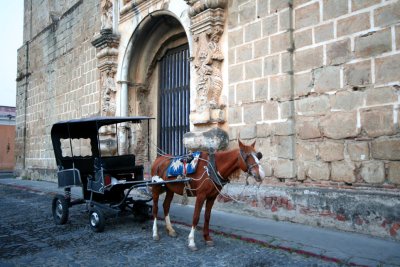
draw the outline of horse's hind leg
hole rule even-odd
[[[175,231],[172,226],[170,219],[169,212],[171,203],[174,196],[174,192],[168,189],[167,190],[165,199],[163,203],[164,214],[165,218],[166,228],[168,235],[172,237],[176,237],[177,235]]]
[[[153,225],[153,240],[158,241],[159,239],[157,224],[158,205],[159,196],[161,191],[161,186],[153,186],[152,190],[153,200],[153,210],[152,208],[153,216],[153,220],[154,218]]]

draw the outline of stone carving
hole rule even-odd
[[[102,111],[106,113],[106,115],[111,115],[108,113],[114,114],[115,112],[116,106],[115,101],[116,85],[114,79],[115,72],[113,71],[106,71],[108,72],[104,72],[102,85],[103,97],[102,107]]]
[[[189,15],[191,18],[191,31],[194,37],[193,48],[194,53],[193,64],[196,70],[197,76],[197,81],[195,106],[191,114],[191,119],[194,124],[204,124],[224,121],[223,114],[224,106],[220,104],[220,99],[223,86],[221,67],[224,57],[220,47],[220,39],[223,33],[225,14],[224,7],[227,1],[221,0],[185,0],[189,6]],[[222,117],[219,115],[214,119],[213,114],[222,114]]]
[[[101,18],[101,30],[106,29],[112,29],[113,27],[113,2],[112,4],[111,0],[103,0],[101,3],[101,13],[102,11]]]

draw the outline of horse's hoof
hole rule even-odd
[[[153,237],[154,242],[155,241],[159,241],[160,239],[158,235],[154,236]]]
[[[171,237],[175,237],[173,238],[177,237],[177,233],[175,232],[170,232],[167,234]]]
[[[214,246],[214,242],[211,240],[207,241],[206,240],[206,245],[210,247],[213,247]]]
[[[188,246],[191,251],[196,251],[199,249],[195,246]]]

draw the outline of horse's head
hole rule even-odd
[[[255,140],[251,145],[247,145],[243,144],[238,138],[239,148],[239,161],[240,167],[243,171],[248,173],[254,177],[257,182],[259,182],[265,177],[265,173],[260,163],[260,159],[262,158],[262,153],[255,150]]]

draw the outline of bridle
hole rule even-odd
[[[253,156],[256,160],[256,157],[259,161],[262,157],[262,153],[260,152],[253,152],[247,153],[240,149],[240,154],[239,152],[240,157],[243,161],[245,164],[247,169],[246,172],[250,175],[252,175],[251,171],[254,167],[258,166],[259,168],[260,164],[260,163],[255,160],[255,163],[250,165],[247,162],[248,157]]]

